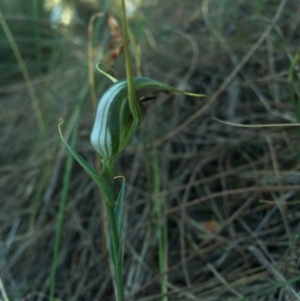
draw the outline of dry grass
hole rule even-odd
[[[128,300],[161,300],[158,263],[156,223],[154,200],[161,199],[164,210],[162,216],[166,226],[168,290],[168,300],[261,300],[300,300],[299,247],[300,188],[299,127],[243,128],[223,124],[212,119],[212,116],[240,124],[278,124],[299,122],[300,114],[299,54],[300,38],[299,16],[300,8],[298,1],[213,1],[161,1],[160,5],[141,8],[132,23],[133,32],[142,49],[142,69],[144,75],[190,90],[211,95],[208,100],[198,100],[172,95],[162,95],[148,104],[148,116],[145,126],[117,162],[116,172],[127,179],[124,239],[124,281]],[[37,68],[28,68],[31,84],[38,99],[46,130],[45,136],[40,134],[32,107],[32,100],[20,72],[0,88],[1,98],[1,137],[0,266],[0,292],[5,290],[9,300],[47,300],[56,220],[61,195],[66,154],[57,131],[57,122],[60,116],[70,121],[80,90],[84,98],[76,150],[93,165],[94,154],[89,143],[89,134],[93,121],[92,107],[89,93],[85,97],[82,88],[88,85],[87,68],[87,43],[86,36],[60,30],[56,37],[65,44],[51,50],[53,64],[43,73]],[[114,300],[100,220],[100,200],[97,189],[78,165],[73,164],[62,236],[57,277],[56,296],[62,300]],[[96,36],[99,53],[107,46],[108,32]],[[108,82],[96,73],[97,96]],[[157,150],[160,169],[158,176],[153,170],[154,149]],[[154,194],[154,180],[159,176],[161,191]],[[114,68],[124,74],[122,55]],[[73,121],[64,129],[65,137],[69,135]],[[31,60],[21,51],[28,67]],[[17,46],[22,47],[22,41],[15,35]],[[82,33],[88,29],[81,24]]]

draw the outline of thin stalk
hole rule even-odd
[[[160,274],[162,275],[160,279],[160,286],[162,297],[161,301],[168,301],[168,297],[167,295],[168,289],[167,285],[168,279],[168,275],[166,272],[168,268],[168,239],[167,234],[166,221],[164,217],[162,217],[164,209],[164,198],[157,196],[154,199],[154,206],[156,222],[155,221],[158,247],[158,261]],[[159,158],[156,145],[154,146],[152,154],[153,158],[152,163],[153,192],[156,196],[160,192],[161,188],[161,180]],[[156,122],[153,124],[153,135],[157,134],[159,130]],[[157,114],[155,118],[159,119],[161,115],[162,111],[162,106],[159,106]]]
[[[122,254],[119,253],[122,252],[122,239],[119,233],[118,228],[115,211],[115,206],[106,205],[107,214],[108,218],[110,239],[110,255],[111,255],[114,272],[115,288],[116,298],[117,296],[117,301],[125,301],[124,295],[123,278],[123,265]],[[101,176],[106,178],[109,182],[113,183],[113,172],[114,166],[113,162],[107,161],[103,161],[102,172]],[[105,202],[106,204],[110,204],[115,202]],[[115,195],[113,191],[111,195]]]
[[[51,270],[50,283],[50,301],[54,300],[55,287],[56,281],[56,276],[58,261],[59,250],[60,244],[61,233],[63,221],[67,198],[69,185],[71,174],[72,167],[73,165],[74,159],[71,153],[69,153],[68,156],[66,165],[63,183],[63,187],[59,210],[57,220],[55,237],[54,242],[54,249],[53,253]],[[76,142],[78,118],[76,124],[76,129],[73,131],[70,145],[73,147]]]
[[[37,20],[39,19],[39,12],[38,1],[34,0],[32,0],[32,9],[34,16],[34,17],[36,20],[34,26],[34,32],[36,45],[35,47],[37,59],[38,66],[39,68],[39,72],[42,72],[42,51],[41,36],[40,27]]]
[[[42,172],[42,175],[39,175],[39,179],[40,183],[38,187],[37,191],[32,201],[31,211],[29,221],[29,230],[33,232],[34,230],[36,220],[36,216],[39,208],[42,197],[42,194],[46,188],[49,177],[50,171],[51,171],[50,164],[47,164],[45,168]]]
[[[119,236],[114,210],[114,208],[110,206],[106,206],[109,225],[110,236],[112,248],[110,249],[114,270],[115,288],[116,292],[116,296],[118,301],[123,301],[125,300],[124,296],[123,277],[123,267],[122,256],[123,255],[119,256],[119,250],[122,243],[121,239]]]
[[[45,133],[45,125],[43,119],[43,118],[37,97],[30,78],[26,65],[22,57],[18,47],[12,34],[1,12],[0,13],[0,24],[5,34],[6,38],[7,38],[15,56],[25,81],[32,104],[33,110],[34,111],[38,126],[41,136],[44,137]]]
[[[67,200],[72,168],[73,167],[74,159],[71,153],[69,153],[68,156],[65,168],[63,183],[63,187],[62,191],[57,220],[53,254],[52,261],[50,280],[50,301],[54,300],[57,267],[58,263],[58,259],[61,236],[61,231],[62,229],[65,210]],[[76,143],[76,139],[78,132],[78,127],[80,114],[82,105],[88,91],[88,86],[86,82],[83,86],[79,94],[76,106],[73,113],[74,126],[70,144],[73,148]]]
[[[161,288],[161,292],[164,296],[163,295],[162,301],[168,301],[168,297],[166,296],[167,292],[167,274],[165,274],[168,265],[166,255],[166,250],[165,237],[164,233],[165,227],[164,228],[165,221],[162,217],[163,207],[163,202],[161,198],[157,197],[155,199],[155,208],[157,220],[157,228],[158,244],[158,248],[159,266],[160,274],[164,274],[163,275],[160,281]],[[160,189],[160,183],[159,162],[156,148],[155,147],[153,155],[153,165],[154,187],[154,193],[159,193]]]
[[[142,110],[140,105],[138,105],[138,101],[134,88],[133,81],[132,66],[131,59],[129,51],[128,42],[129,44],[128,37],[128,26],[126,14],[126,9],[125,0],[121,0],[122,6],[122,18],[123,32],[124,48],[125,52],[126,72],[126,76],[128,87],[128,95],[129,105],[131,112],[134,116],[141,116],[142,114]],[[138,122],[138,120],[134,120],[134,122]]]

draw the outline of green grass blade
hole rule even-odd
[[[263,289],[257,292],[247,296],[240,299],[237,300],[239,301],[253,300],[257,300],[257,298],[261,296],[265,296],[273,291],[277,289],[282,288],[290,284],[300,282],[300,276],[298,276],[283,282],[280,282],[276,284],[269,287],[270,288]]]
[[[97,64],[96,67],[97,70],[104,75],[114,83],[118,82],[118,80],[109,74],[103,71],[99,66],[101,64]]]
[[[167,274],[163,273],[165,273],[168,267],[166,253],[167,252],[166,247],[165,236],[164,234],[166,230],[164,226],[165,223],[162,217],[163,209],[163,200],[159,197],[155,197],[155,207],[157,222],[157,228],[158,246],[159,268],[161,274],[164,274],[162,277],[160,281],[162,295],[167,293]],[[160,183],[159,162],[158,157],[156,149],[154,149],[153,160],[153,166],[154,188],[154,193],[160,193]],[[166,295],[161,299],[164,301],[168,301],[168,297]]]
[[[61,195],[61,199],[59,209],[56,226],[56,229],[54,245],[54,249],[51,268],[50,283],[50,300],[53,301],[54,299],[56,279],[56,274],[58,262],[58,258],[60,242],[62,226],[67,199],[71,175],[74,159],[72,152],[69,152],[67,160],[64,175],[63,182],[63,186]],[[74,116],[74,129],[71,137],[70,148],[75,147],[78,127],[80,113],[83,101],[88,91],[88,83],[82,89],[79,95],[79,98],[73,114]],[[68,145],[66,141],[62,138],[66,145]]]
[[[25,63],[23,59],[19,49],[11,32],[0,10],[0,24],[11,47],[17,61],[25,81],[26,85],[28,88],[28,93],[30,96],[34,113],[37,121],[38,126],[41,136],[44,136],[45,132],[45,126],[39,103],[34,89]]]
[[[124,199],[125,187],[125,177],[122,177],[122,183],[117,199],[117,201],[115,209],[115,216],[118,230],[120,245],[119,243],[118,257],[121,261],[120,256],[122,256],[122,234],[123,216]]]
[[[42,72],[42,63],[43,65],[42,58],[42,54],[41,31],[40,26],[36,21],[34,24],[34,31],[35,41],[35,46],[37,61],[39,72]],[[38,1],[36,0],[32,0],[32,9],[34,16],[38,21],[39,18],[39,14]]]

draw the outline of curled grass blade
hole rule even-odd
[[[104,75],[114,83],[118,82],[118,80],[116,78],[102,70],[99,66],[99,65],[103,63],[98,63],[96,66],[97,70]],[[113,70],[111,67],[110,70]]]

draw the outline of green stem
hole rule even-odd
[[[106,200],[105,204],[106,204],[107,213],[109,226],[110,238],[110,253],[112,260],[114,272],[113,276],[115,281],[115,286],[117,301],[125,301],[124,295],[123,278],[123,271],[122,248],[122,237],[120,237],[118,229],[115,211],[115,200]],[[107,161],[103,161],[102,173],[101,176],[107,180],[107,182],[113,183],[113,172],[114,166],[113,162]],[[113,190],[110,195],[114,195]],[[114,187],[111,185],[111,190]],[[114,205],[108,205],[112,203]]]
[[[158,243],[159,269],[161,274],[163,275],[160,281],[161,287],[161,293],[165,295],[162,297],[162,301],[168,301],[168,297],[166,296],[167,292],[167,280],[168,280],[166,272],[167,268],[166,244],[165,235],[165,220],[161,218],[163,211],[163,203],[164,203],[162,199],[156,196],[155,201],[155,206],[157,218],[157,225]],[[153,158],[154,184],[154,192],[159,194],[160,188],[160,183],[159,162],[156,148],[154,148]]]
[[[122,253],[120,257],[119,251],[122,241],[120,237],[119,237],[117,225],[114,210],[114,208],[106,205],[109,224],[110,231],[111,247],[112,245],[111,250],[110,249],[114,269],[114,273],[116,292],[116,296],[118,301],[123,301],[125,300],[124,296],[123,277],[123,270]]]

